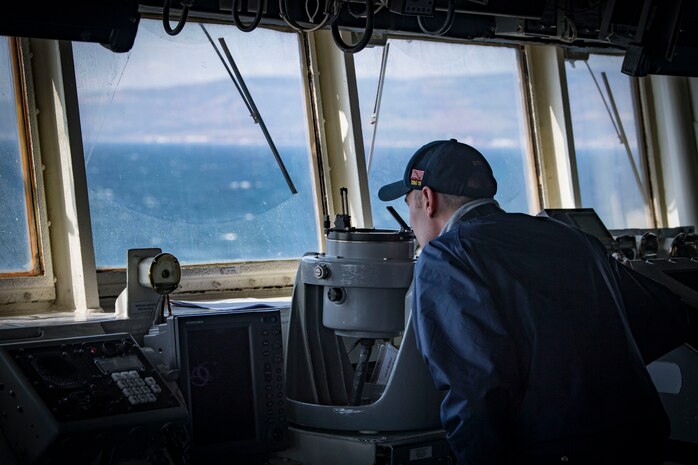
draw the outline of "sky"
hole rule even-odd
[[[118,83],[119,87],[129,89],[160,87],[173,87],[185,84],[204,83],[228,78],[222,64],[199,25],[193,22],[187,23],[181,33],[170,37],[164,30],[161,21],[141,19],[134,46],[130,52],[118,54],[108,51],[99,44],[75,42],[74,47],[79,53],[92,55],[89,64],[90,71],[95,77],[95,86],[103,86],[103,82]],[[458,44],[440,44],[437,49],[431,42],[399,39],[390,39],[390,75],[398,80],[434,76],[471,76],[511,71],[501,56],[513,53],[511,49],[496,47],[464,47]],[[224,37],[244,77],[297,76],[300,69],[300,63],[295,67],[281,67],[277,64],[290,54],[298,54],[297,41],[288,41],[288,35],[298,35],[294,32],[282,32],[267,30],[245,33],[230,25],[209,25],[205,26],[218,47],[218,37]],[[381,48],[367,48],[353,57],[368,63],[372,69],[380,70]],[[356,72],[359,78],[375,74],[365,66]],[[191,62],[191,66],[183,70],[181,62]],[[256,51],[262,48],[266,54],[261,58]],[[424,63],[438,63],[440,66],[428,66]],[[132,69],[140,70],[137,74]]]

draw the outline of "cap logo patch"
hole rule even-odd
[[[473,166],[481,166],[483,165],[482,161],[478,160],[473,160],[472,162]]]
[[[413,186],[417,186],[421,187],[422,185],[422,181],[424,174],[424,170],[422,170],[412,169],[410,179],[410,184]]]

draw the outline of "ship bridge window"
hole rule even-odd
[[[642,141],[643,136],[638,102],[635,79],[621,73],[622,56],[592,54],[585,60],[566,60],[566,71],[570,110],[573,128],[576,162],[582,206],[594,208],[609,229],[653,227],[648,179]]]
[[[128,248],[158,247],[175,255],[185,265],[298,258],[306,251],[319,249],[318,217],[311,164],[305,92],[297,35],[261,28],[248,35],[230,26],[212,25],[204,26],[224,59],[226,55],[218,39],[222,36],[244,81],[237,85],[246,87],[297,193],[292,193],[269,143],[202,28],[192,22],[177,36],[166,35],[160,21],[142,20],[132,51],[117,55],[96,44],[74,43],[73,47],[96,264],[98,268],[125,267]]]
[[[496,199],[508,212],[537,212],[536,185],[532,169],[518,48],[390,38],[385,45],[365,49],[354,57],[365,150],[369,172],[369,182],[374,226],[380,228],[396,228],[395,222],[377,196],[379,187],[402,176],[404,167],[416,149],[433,140],[454,138],[471,145],[483,153],[492,166],[499,185]],[[391,203],[403,217],[407,218],[406,205],[399,199]]]
[[[25,109],[21,81],[21,72],[16,51],[16,40],[6,37],[0,37],[0,239],[0,276],[30,276],[40,273],[40,262],[38,254],[38,244],[33,210],[32,177],[31,161],[25,123]]]

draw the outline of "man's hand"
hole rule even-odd
[[[627,267],[632,269],[632,262],[624,255],[618,252],[614,252],[611,256],[616,260]]]

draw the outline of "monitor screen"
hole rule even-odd
[[[577,209],[544,209],[537,216],[546,216],[576,227],[600,240],[605,247],[613,252],[619,249],[618,244],[593,208],[579,208]]]
[[[190,413],[191,450],[198,463],[217,464],[232,454],[237,457],[248,457],[250,464],[274,450],[286,447],[287,424],[285,406],[285,385],[283,373],[283,348],[279,310],[259,309],[252,311],[217,311],[175,315],[171,319],[177,339],[171,347],[176,347],[179,372],[179,385]]]
[[[250,343],[248,326],[238,327],[212,327],[198,324],[189,326],[185,333],[188,348],[188,361],[187,365],[191,408],[192,432],[198,444],[208,444],[253,439],[256,434],[256,428],[252,371],[250,361]]]
[[[610,233],[595,212],[568,212],[567,214],[574,224],[574,225],[591,235],[603,241],[612,241],[613,239]]]

